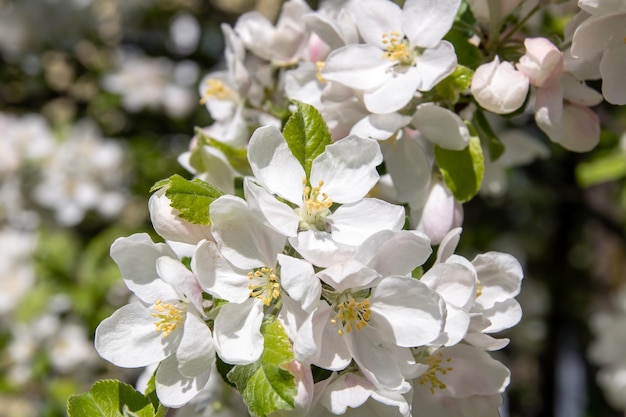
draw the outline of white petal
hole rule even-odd
[[[446,310],[447,312],[445,325],[441,337],[435,340],[432,344],[437,345],[452,346],[461,342],[466,335],[470,324],[470,317],[467,311],[448,304]]]
[[[277,257],[281,268],[280,275],[280,281],[281,285],[287,292],[291,298],[301,303],[301,308],[308,312],[312,311],[312,307],[316,305],[320,298],[322,288],[319,280],[315,275],[312,265],[306,261],[281,254]]]
[[[536,90],[534,110],[535,112],[535,120],[539,128],[555,143],[560,143],[563,138],[563,91],[560,81]]]
[[[431,104],[422,104],[417,107],[417,110],[413,118],[413,126],[420,131],[423,136],[434,144],[446,149],[455,150],[462,150],[468,145],[470,135],[468,128],[458,115],[442,107]]]
[[[358,121],[352,128],[350,132],[353,135],[370,138],[378,140],[384,140],[388,139],[395,134],[398,130],[407,125],[412,119],[408,116],[402,115],[398,113],[389,113],[387,114],[371,114]]]
[[[363,243],[367,238],[381,230],[387,230],[398,231],[402,228],[405,218],[405,211],[402,206],[390,204],[384,201],[372,198],[365,198],[359,202],[339,207],[333,214],[327,217],[331,227],[331,233],[334,240],[342,244],[357,246]]]
[[[249,296],[249,291],[247,287],[249,280],[247,274],[248,270],[238,269],[231,264],[218,252],[215,242],[204,241],[198,245],[192,261],[192,267],[202,288],[210,294],[230,302],[240,303],[246,300]]]
[[[349,45],[334,51],[329,55],[321,72],[321,76],[328,81],[335,81],[348,87],[360,90],[369,90],[377,88],[383,84],[391,75],[388,71],[395,63],[383,57],[382,49],[372,45]]]
[[[210,369],[202,373],[195,377],[188,378],[180,374],[178,370],[179,365],[174,356],[173,356],[162,362],[157,370],[155,378],[156,392],[160,402],[167,407],[177,408],[186,404],[194,398],[205,386],[209,379],[211,371]]]
[[[392,69],[394,75],[378,88],[363,93],[363,101],[368,111],[378,114],[384,114],[401,110],[411,101],[415,95],[418,88],[421,84],[421,77],[417,68],[413,66],[398,65]]]
[[[189,243],[194,245],[202,239],[211,239],[210,225],[200,225],[191,223],[179,217],[179,211],[170,206],[171,202],[165,195],[165,189],[160,189],[151,196],[149,200],[149,207],[151,222],[156,232],[162,237],[167,240],[173,240],[179,242]]]
[[[381,143],[381,149],[384,155],[385,165],[393,180],[393,183],[397,193],[397,199],[401,202],[408,202],[412,205],[422,206],[426,199],[430,184],[432,172],[431,164],[424,150],[416,138],[407,136],[403,136],[395,141],[386,141]]]
[[[296,236],[299,224],[300,218],[291,207],[277,199],[264,188],[256,184],[248,177],[244,179],[244,190],[246,199],[250,208],[259,212],[272,227],[285,236],[290,237]]]
[[[364,378],[352,372],[343,374],[330,384],[326,388],[320,399],[321,404],[323,405],[335,415],[341,415],[345,414],[348,407],[355,409],[364,404],[370,397],[374,389],[373,384]]]
[[[489,309],[482,312],[483,316],[490,322],[490,325],[482,330],[485,333],[496,333],[514,326],[521,320],[522,314],[522,309],[518,302],[514,299],[509,299],[502,302],[499,302]]]
[[[626,23],[626,13],[620,13],[594,17],[585,20],[576,30],[573,36],[572,43],[571,52],[574,57],[581,58],[588,58],[594,56],[598,51],[609,50],[615,48],[623,47],[623,37],[618,34],[624,34],[623,30]]]
[[[231,262],[238,267],[244,269],[265,266],[271,267],[275,266],[277,254],[282,252],[286,239],[280,234],[261,222],[258,215],[248,208],[246,201],[234,196],[223,195],[212,203],[210,207],[210,214],[213,227],[213,231],[221,253]]]
[[[171,285],[183,295],[187,296],[198,311],[202,311],[202,291],[192,272],[188,269],[179,261],[169,257],[164,256],[157,259],[156,265],[158,274],[163,280]],[[178,299],[184,298],[179,295]]]
[[[460,0],[407,0],[404,6],[402,19],[404,32],[408,38],[412,46],[418,46],[427,48],[434,47],[445,35],[450,29],[455,18],[461,2]]]
[[[111,246],[111,256],[117,263],[125,283],[129,289],[144,301],[151,304],[162,298],[176,298],[176,293],[169,285],[159,278],[156,269],[156,260],[161,256],[169,256],[176,259],[174,251],[164,243],[154,243],[146,232],[123,238],[118,238]]]
[[[355,248],[339,244],[333,240],[331,234],[327,232],[323,232],[315,230],[308,230],[298,233],[297,237],[293,238],[289,238],[289,242],[292,246],[302,257],[316,266],[323,267],[327,267],[337,263],[342,262],[348,259],[353,255]]]
[[[522,267],[515,257],[505,253],[495,252],[487,252],[476,256],[472,262],[478,275],[478,278],[482,287],[481,296],[476,299],[476,304],[485,309],[493,307],[497,302],[501,302],[514,297],[519,294],[523,277]]]
[[[215,360],[215,348],[211,331],[206,323],[193,313],[187,313],[183,333],[180,343],[176,352],[176,356],[179,362],[179,372],[186,377],[196,377],[202,373],[210,370]]]
[[[585,106],[576,105],[572,103],[565,103],[563,110],[563,121],[562,119],[563,135],[559,144],[565,148],[574,152],[588,152],[597,146],[600,140],[600,118],[594,111]]]
[[[353,202],[363,198],[380,179],[375,167],[382,162],[382,154],[377,141],[356,136],[349,136],[326,147],[325,151],[316,158],[312,163],[310,179],[312,186],[316,186],[322,180],[324,184],[322,190],[336,203],[344,204]]]
[[[606,100],[610,103],[616,105],[622,105],[626,104],[626,86],[623,79],[624,70],[626,69],[626,48],[622,45],[608,50],[603,54],[600,64],[600,71],[603,77],[602,92]],[[622,25],[626,25],[626,15],[625,13]]]
[[[418,266],[423,264],[428,258],[432,252],[429,239],[424,235],[415,231],[402,230],[397,232],[389,231],[381,231],[373,235],[364,242],[358,249],[354,258],[373,269],[383,276],[400,275],[405,275],[409,274]]]
[[[333,287],[339,293],[349,289],[356,291],[371,287],[375,284],[374,280],[379,278],[379,274],[374,270],[354,260],[350,260],[346,262],[336,264],[319,272],[318,277],[327,284]]]
[[[146,366],[160,361],[167,357],[166,351],[169,351],[168,342],[163,340],[161,333],[156,330],[154,317],[151,310],[139,303],[131,303],[119,309],[111,316],[100,323],[96,330],[95,337],[95,346],[100,356],[117,366],[133,368]]]
[[[418,280],[409,277],[391,276],[383,279],[373,291],[370,300],[373,326],[399,346],[408,347],[422,346],[432,341],[439,336],[444,324],[444,303],[440,296]]]
[[[476,296],[477,287],[475,272],[460,264],[452,263],[440,263],[433,266],[420,280],[440,295],[444,299],[446,303],[461,308],[465,307]]]
[[[398,32],[402,32],[402,11],[398,5],[391,2],[376,0],[362,0],[357,7],[354,8],[354,18],[360,33],[364,40],[369,44],[374,45],[381,49],[380,54],[386,46],[383,42],[383,34],[388,34],[393,31]]]
[[[221,359],[226,363],[243,365],[255,362],[262,355],[264,338],[260,331],[261,324],[263,319],[263,305],[261,301],[255,298],[251,298],[240,304],[230,303],[222,306],[215,321],[214,333],[217,352]]]
[[[431,240],[431,244],[438,245],[448,232],[462,223],[462,213],[459,218],[460,205],[446,186],[440,182],[436,182],[431,185],[431,189],[427,200],[423,208],[414,210],[412,206],[411,217],[413,223],[418,222],[416,229],[425,233]]]
[[[434,47],[425,50],[416,60],[416,67],[419,73],[419,77],[421,81],[417,88],[421,91],[429,91],[442,80],[453,72],[457,64],[457,57],[454,48],[450,42],[442,41]]]
[[[294,203],[301,202],[303,187],[302,181],[305,176],[304,170],[300,163],[293,155],[280,131],[274,126],[259,127],[253,134],[248,145],[248,158],[253,172],[258,182],[271,192]]]
[[[492,62],[481,65],[475,71],[470,88],[473,95],[479,105],[487,110],[497,114],[505,114],[510,113],[520,108],[526,99],[529,88],[529,80],[527,76],[521,72],[516,70],[510,62],[500,62],[497,56]]]
[[[449,231],[442,240],[437,251],[437,255],[436,262],[444,262],[452,255],[453,255],[460,240],[460,236],[462,232],[462,228],[460,226]]]

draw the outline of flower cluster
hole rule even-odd
[[[149,206],[154,229],[166,242],[154,242],[145,232],[116,240],[110,250],[134,299],[100,324],[94,340],[100,356],[121,367],[148,367],[160,405],[214,409],[206,399],[217,373],[239,392],[251,415],[496,416],[510,378],[508,368],[487,353],[505,347],[509,340],[493,335],[514,326],[522,317],[517,297],[523,276],[521,265],[513,256],[498,252],[481,253],[471,260],[455,253],[463,219],[462,204],[480,192],[486,167],[520,165],[546,153],[539,144],[522,156],[502,158],[504,147],[491,125],[491,114],[512,116],[528,109],[550,140],[571,151],[586,152],[599,142],[599,119],[591,109],[604,97],[583,83],[595,77],[594,66],[609,86],[615,74],[602,69],[621,52],[610,49],[600,57],[585,57],[581,32],[598,20],[622,21],[623,9],[581,0],[579,5],[592,15],[572,31],[571,49],[563,50],[544,37],[513,38],[538,7],[520,17],[519,2],[405,0],[403,7],[386,0],[324,2],[314,11],[302,0],[288,0],[275,24],[256,12],[243,14],[234,26],[221,25],[226,44],[224,69],[207,74],[199,85],[201,101],[215,122],[197,130],[189,149],[178,160],[196,178],[188,180],[176,175],[155,184]],[[608,101],[621,100],[604,92]]]

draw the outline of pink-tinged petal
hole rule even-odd
[[[177,298],[183,300],[183,295],[188,298],[198,311],[202,311],[202,291],[193,273],[188,269],[179,261],[169,257],[164,256],[157,259],[156,265],[158,274],[163,280],[171,285],[181,294]]]
[[[428,258],[432,252],[430,241],[425,235],[415,231],[404,230],[395,232],[386,230],[374,234],[360,245],[354,257],[358,261],[377,271],[381,276],[401,275],[405,275],[409,274],[418,266],[423,264]]]
[[[393,184],[397,194],[397,198],[399,202],[405,202],[421,207],[425,202],[429,189],[432,172],[431,164],[424,150],[417,139],[409,136],[403,136],[395,140],[382,142],[381,147],[388,172],[393,180]]]
[[[510,62],[500,62],[497,56],[492,62],[481,65],[475,71],[470,88],[473,96],[480,106],[491,112],[498,114],[508,114],[520,108],[526,99],[529,88],[529,78],[523,73],[516,70]]]
[[[196,315],[192,313],[187,313],[184,325],[184,330],[176,354],[179,364],[179,372],[186,377],[196,377],[202,373],[210,370],[215,361],[215,348],[213,342],[213,337],[211,331],[206,323]]]
[[[602,75],[602,92],[606,100],[610,103],[616,105],[626,105],[626,84],[623,76],[626,69],[626,48],[624,44],[619,47],[613,48],[605,51],[600,62],[600,71]],[[625,13],[622,25],[626,26],[626,15]]]
[[[377,46],[382,54],[382,50],[387,47],[383,42],[383,34],[388,34],[393,31],[398,33],[402,33],[402,11],[398,5],[391,2],[379,0],[362,0],[354,10],[354,18],[362,38],[369,44]]]
[[[514,297],[519,294],[523,277],[523,270],[518,260],[514,257],[506,253],[494,252],[488,252],[476,256],[472,261],[482,288],[480,297],[477,297],[475,303],[483,309],[487,309],[493,307],[496,303],[501,302]]]
[[[379,178],[376,168],[382,161],[382,154],[377,141],[356,136],[349,136],[339,141],[327,146],[324,151],[313,161],[311,170],[310,181],[312,186],[316,186],[321,180],[324,184],[321,190],[326,193],[333,202],[343,204],[350,203],[362,199],[371,189],[375,185]]]
[[[564,62],[563,53],[551,42],[545,38],[527,38],[524,42],[526,50],[526,54],[521,57],[517,65],[517,69],[527,75],[532,86],[543,87],[546,82],[551,82],[560,76],[563,70]]]
[[[450,42],[442,41],[434,47],[425,50],[416,60],[416,67],[421,81],[417,88],[420,91],[429,91],[442,80],[453,72],[457,64],[457,57],[454,48]]]
[[[251,298],[240,304],[230,303],[222,306],[215,321],[214,335],[217,353],[224,362],[239,365],[243,365],[255,362],[262,355],[264,338],[260,331],[261,324],[263,319],[263,303],[255,298]]]
[[[179,371],[179,366],[176,357],[172,356],[162,362],[156,371],[155,382],[157,396],[159,400],[165,407],[178,408],[186,404],[199,394],[201,390],[205,387],[209,379],[211,373],[210,369],[191,378],[183,376]]]
[[[167,299],[176,298],[176,293],[171,286],[159,278],[156,269],[156,259],[162,256],[176,257],[174,251],[164,243],[154,243],[147,233],[140,233],[123,238],[119,238],[112,244],[110,254],[117,264],[127,287],[141,299],[147,303],[151,304],[162,298]]]
[[[563,119],[562,124],[563,132],[563,136],[559,144],[568,150],[575,152],[588,152],[597,146],[600,140],[600,121],[599,116],[593,111],[589,107],[566,103],[563,109]]]
[[[379,140],[384,140],[388,139],[396,133],[400,129],[408,125],[411,120],[410,116],[402,115],[398,113],[390,113],[386,114],[371,114],[358,121],[352,128],[350,132],[353,135]]]
[[[306,261],[281,254],[277,257],[281,268],[280,275],[280,279],[281,287],[286,290],[290,297],[300,303],[303,310],[310,312],[314,306],[316,306],[320,298],[322,288],[319,280],[316,276],[312,265]]]
[[[291,202],[296,203],[301,202],[303,187],[302,181],[305,176],[304,169],[293,155],[280,131],[274,126],[259,127],[253,134],[248,145],[248,157],[251,168],[258,182],[269,191]]]
[[[282,252],[285,242],[285,237],[264,224],[257,214],[248,208],[246,201],[234,196],[224,195],[213,202],[210,207],[210,213],[215,237],[221,254],[238,268],[249,269],[264,266],[273,267],[276,262],[276,255]]]
[[[461,2],[460,0],[407,0],[404,5],[402,18],[404,32],[412,46],[419,46],[425,48],[435,47],[451,28],[455,18]]]
[[[161,361],[167,357],[172,348],[168,340],[175,338],[176,334],[171,334],[167,340],[163,339],[161,333],[157,331],[155,324],[156,319],[150,314],[155,312],[139,303],[131,303],[119,309],[97,327],[95,335],[95,347],[100,356],[117,366],[129,368],[142,367]]]
[[[442,107],[428,103],[419,105],[413,119],[412,125],[427,139],[436,145],[446,149],[455,150],[463,150],[468,144],[470,135],[467,127],[461,118],[455,113]]]
[[[453,195],[447,187],[441,183],[436,182],[432,184],[430,192],[426,201],[423,207],[411,210],[411,218],[413,223],[418,222],[416,229],[426,234],[430,239],[432,244],[438,245],[448,232],[454,228],[459,227],[462,223],[463,215],[462,206],[455,200]]]
[[[339,244],[333,240],[330,233],[314,230],[309,230],[298,233],[295,238],[289,238],[289,242],[302,257],[316,266],[321,267],[328,267],[334,264],[348,260],[354,254],[355,248]]]
[[[247,287],[249,283],[248,274],[249,270],[239,269],[232,265],[222,256],[214,242],[204,241],[197,246],[192,262],[192,269],[196,274],[199,283],[206,292],[221,299],[236,303],[241,303],[249,297],[249,291]]]
[[[324,66],[321,71],[321,75],[325,80],[337,82],[351,88],[362,90],[371,90],[379,87],[383,84],[392,76],[389,70],[395,63],[383,57],[383,51],[378,47],[371,45],[348,45],[330,53]]]
[[[451,358],[446,364],[453,369],[444,375],[438,375],[440,381],[446,385],[445,391],[456,397],[467,397],[473,395],[490,395],[504,392],[510,381],[510,372],[508,368],[485,352],[469,345],[459,344],[441,350],[444,360]]]
[[[563,114],[563,90],[560,82],[556,82],[536,90],[534,110],[535,114],[535,120],[538,126],[553,142],[558,143],[562,140],[563,134],[563,128],[562,124]]]
[[[366,327],[361,330],[354,330],[350,332],[346,332],[340,337],[344,337],[349,350],[353,358],[366,378],[375,384],[386,390],[402,390],[408,385],[402,374],[394,353],[378,343],[376,343],[376,337],[372,338],[374,331]]]
[[[258,211],[271,226],[283,235],[288,237],[292,237],[297,235],[300,218],[290,206],[280,201],[272,195],[264,188],[256,184],[249,177],[244,179],[244,193],[249,206],[253,210]]]
[[[372,198],[367,198],[355,203],[341,206],[331,215],[327,217],[330,224],[332,237],[336,242],[347,245],[356,246],[360,245],[373,234],[382,230],[398,231],[402,228],[405,218],[405,212],[404,207],[388,203],[384,201]]]
[[[391,276],[383,279],[373,291],[370,298],[371,318],[372,325],[386,338],[403,347],[416,347],[430,343],[439,336],[443,328],[445,313],[445,305],[440,296],[425,284],[413,278],[404,276]]]
[[[417,68],[413,66],[398,65],[391,70],[393,74],[386,82],[376,89],[365,91],[363,95],[363,101],[368,111],[377,114],[383,114],[398,111],[402,109],[412,100],[421,84],[421,77]]]

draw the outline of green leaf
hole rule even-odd
[[[474,73],[471,69],[458,64],[453,73],[437,84],[435,88],[437,92],[452,104],[456,104],[460,98],[460,94],[465,91],[470,87],[471,81]]]
[[[260,358],[257,362],[247,365],[236,365],[227,375],[228,379],[235,384],[243,399],[252,414],[260,417],[264,417],[277,410],[293,410],[295,406],[294,398],[297,394],[297,388],[294,376],[283,367],[294,358],[290,342],[283,327],[278,320],[274,319],[262,325],[261,331],[264,336],[264,350]]]
[[[312,162],[315,158],[323,152],[326,146],[332,142],[330,133],[326,124],[320,113],[313,106],[296,101],[297,110],[289,119],[284,127],[283,134],[292,153],[301,164],[305,171],[307,179],[309,178]]]
[[[224,192],[200,179],[189,180],[185,179],[179,175],[175,174],[168,179],[157,182],[150,190],[152,192],[161,188],[166,188],[165,195],[171,201],[170,205],[179,211],[179,217],[195,224],[210,224],[210,220],[209,207],[212,202],[224,194]]]
[[[474,113],[473,123],[472,126],[475,130],[484,146],[488,149],[490,160],[495,161],[502,155],[505,149],[503,144],[493,130],[482,109],[477,107]]]
[[[116,380],[103,380],[95,383],[89,391],[85,393],[73,395],[68,399],[68,417],[155,417],[154,407],[149,399],[134,389],[129,385]]]
[[[576,177],[579,184],[583,187],[588,187],[597,184],[622,178],[626,176],[626,155],[621,152],[615,152],[597,158],[589,162],[581,163],[576,167]]]
[[[218,140],[208,135],[200,128],[196,128],[195,133],[198,138],[198,142],[191,152],[190,162],[193,168],[200,172],[205,172],[209,170],[204,160],[204,146],[210,146],[219,150],[223,153],[227,160],[234,169],[243,175],[251,175],[252,173],[247,156],[247,149],[234,147]]]
[[[437,146],[435,148],[435,157],[443,176],[447,186],[459,202],[464,202],[468,201],[476,195],[480,188],[482,182],[484,170],[484,159],[479,138],[471,135],[469,144],[465,149],[458,151],[444,149]]]

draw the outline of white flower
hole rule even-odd
[[[371,113],[389,113],[399,110],[409,103],[417,91],[429,91],[440,81],[454,71],[457,63],[456,54],[451,43],[441,40],[451,27],[460,3],[456,0],[448,0],[435,2],[426,0],[407,0],[403,9],[391,2],[379,0],[368,0],[360,2],[354,7],[353,14],[360,33],[366,44],[352,44],[333,51],[328,57],[321,74],[326,80],[337,82],[354,89],[362,90],[365,105]]]
[[[250,141],[248,154],[251,167],[258,185],[248,178],[244,183],[246,197],[251,207],[260,212],[273,227],[289,238],[291,245],[306,259],[318,266],[327,266],[346,258],[368,237],[381,230],[400,230],[404,221],[404,209],[376,199],[363,197],[376,183],[379,177],[375,167],[383,161],[377,141],[350,136],[326,147],[325,151],[313,160],[308,185],[304,169],[291,152],[283,135],[274,127],[264,127],[256,130]],[[336,203],[342,204],[332,212],[331,207]],[[272,195],[273,194],[287,202],[282,202]]]
[[[491,358],[489,354],[475,347],[463,344],[459,344],[431,352],[424,351],[423,363],[428,364],[428,369],[414,381],[412,416],[417,417],[439,416],[446,417],[461,417],[470,415],[474,417],[499,417],[498,407],[502,404],[502,394],[508,385],[510,378],[510,371],[501,363]]]
[[[605,99],[612,104],[621,105],[626,104],[626,87],[623,82],[623,74],[626,69],[626,50],[624,46],[626,34],[626,4],[622,1],[579,0],[579,6],[591,15],[577,27],[573,35],[571,51],[573,57],[585,60],[594,60],[599,53],[599,68],[602,79],[602,93]]]
[[[102,322],[96,330],[95,343],[98,353],[104,358],[120,367],[142,367],[161,362],[156,374],[157,395],[162,403],[171,407],[180,407],[192,399],[207,382],[215,356],[212,333],[204,321],[202,291],[193,273],[172,256],[171,250],[164,245],[152,243],[147,235],[141,234],[117,240],[112,247],[112,255],[118,264],[126,283],[139,299],[117,310],[113,315]]]
[[[529,87],[529,81],[527,76],[518,70],[509,62],[501,62],[497,55],[493,61],[482,65],[477,68],[473,76],[470,88],[472,94],[479,105],[487,110],[497,114],[508,114],[520,108],[525,102]]]
[[[411,207],[411,221],[415,228],[428,236],[433,244],[439,244],[448,232],[454,228],[461,226],[463,219],[463,207],[454,197],[451,192],[440,179],[435,179],[431,182],[429,193],[426,200],[421,206],[415,202]]]

